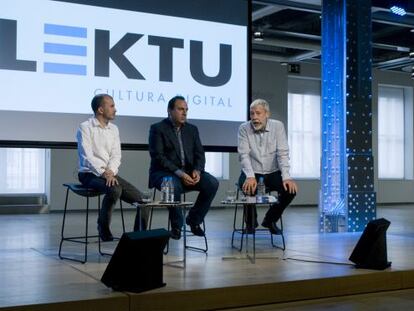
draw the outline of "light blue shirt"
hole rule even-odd
[[[289,148],[283,123],[272,119],[268,119],[264,130],[260,131],[255,130],[250,121],[244,123],[240,125],[238,135],[238,148],[239,158],[243,172],[249,177],[254,177],[255,173],[260,174],[269,174],[280,170],[283,180],[291,179],[289,172],[290,168],[289,161]]]

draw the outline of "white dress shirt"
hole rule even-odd
[[[244,123],[240,125],[238,135],[238,152],[242,170],[246,175],[248,177],[255,177],[255,173],[260,174],[268,174],[280,170],[283,180],[291,179],[289,172],[290,167],[289,162],[289,148],[283,123],[279,121],[271,119],[268,119],[264,130],[256,131],[253,127],[250,121]]]
[[[79,159],[79,172],[90,172],[98,176],[102,175],[106,169],[110,169],[116,176],[118,173],[119,167],[121,163],[121,147],[119,135],[119,131],[116,125],[109,123],[104,128],[94,116],[81,124],[77,132],[78,151]]]

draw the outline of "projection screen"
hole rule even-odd
[[[0,103],[0,145],[74,146],[77,126],[92,115],[90,101],[95,94],[107,93],[114,97],[118,114],[114,122],[119,126],[123,147],[141,148],[147,145],[149,126],[167,116],[167,103],[172,96],[181,95],[187,99],[189,109],[188,120],[199,127],[203,145],[219,148],[232,148],[237,145],[237,131],[239,124],[247,119],[247,107],[250,95],[249,0],[150,0],[131,1],[127,0],[96,1],[78,0],[57,1],[47,0],[2,0],[0,6],[0,81],[2,97]]]

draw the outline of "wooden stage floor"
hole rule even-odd
[[[197,252],[187,251],[187,265],[185,269],[164,265],[165,287],[137,294],[133,293],[115,292],[105,287],[100,280],[110,258],[98,255],[96,243],[90,243],[88,263],[82,264],[58,259],[57,252],[59,243],[62,214],[58,213],[38,215],[0,215],[0,308],[6,310],[187,310],[238,308],[256,306],[254,310],[274,310],[263,306],[298,301],[410,289],[414,288],[414,206],[387,206],[378,208],[378,217],[384,217],[392,222],[387,234],[388,260],[392,261],[392,267],[384,271],[356,269],[347,260],[361,233],[318,234],[318,212],[316,207],[291,207],[285,212],[284,219],[287,248],[285,252],[271,247],[269,233],[257,235],[256,246],[258,259],[254,265],[248,260],[224,260],[223,257],[245,255],[230,247],[233,212],[231,208],[210,210],[206,220],[209,249],[208,255]],[[82,213],[75,212],[70,214],[68,229],[74,232],[81,232],[84,217]],[[182,253],[182,241],[171,241],[171,249],[163,262],[170,262],[179,259]],[[167,216],[165,211],[156,211],[154,217],[155,227],[163,227]],[[82,246],[65,244],[65,253],[82,255]],[[134,211],[127,211],[127,229],[132,227]],[[113,251],[117,242],[104,243],[104,250]],[[115,213],[113,219],[113,228],[120,228],[119,215]],[[201,246],[201,238],[188,238],[191,243]],[[93,214],[90,227],[91,232],[96,231],[95,218]]]

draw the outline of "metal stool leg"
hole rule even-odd
[[[101,239],[99,235],[98,237],[98,250],[101,256],[111,256],[114,254],[112,253],[107,253],[101,250]],[[121,219],[122,223],[123,233],[125,233],[125,226],[123,212],[122,201],[123,200],[119,199],[120,207]],[[98,214],[100,211],[100,195],[98,198]],[[120,238],[116,237],[114,237],[114,240],[120,240]]]
[[[101,247],[101,239],[98,231],[98,250],[100,254],[100,255],[104,256],[106,254],[102,252]],[[100,196],[98,196],[98,206],[97,204],[98,212],[98,219],[100,215],[101,203]]]
[[[89,213],[89,196],[87,196],[87,204],[86,213],[85,230],[85,247],[84,252],[85,250],[84,258],[84,262],[88,261],[87,260],[87,255],[88,237],[88,231]]]
[[[286,247],[285,239],[283,229],[283,220],[281,215],[280,220],[280,228],[282,232],[281,235],[282,242],[282,246],[276,245],[274,242],[273,234],[271,234],[271,243],[273,247],[280,249],[284,251],[285,251]]]
[[[148,229],[151,229],[152,227],[152,223],[154,207],[152,206],[151,208],[149,217],[148,222]],[[152,201],[155,202],[156,193],[157,189],[155,187],[153,191]]]
[[[202,223],[203,225],[203,229],[204,233],[205,233],[203,237],[204,239],[205,247],[203,248],[196,247],[187,245],[187,242],[185,238],[184,242],[184,246],[185,248],[190,250],[197,251],[205,253],[209,252],[208,251],[208,244],[206,236],[205,222],[204,219]],[[192,232],[185,229],[184,231],[190,233]],[[189,235],[192,236],[194,235]]]
[[[61,256],[62,245],[64,240],[65,240],[64,235],[64,230],[66,218],[67,206],[68,200],[69,188],[67,188],[66,195],[65,203],[64,208],[63,219],[61,231],[61,240],[60,242],[58,255],[60,259],[65,259],[65,257]]]
[[[186,224],[185,220],[186,212],[186,208],[184,207],[182,208],[183,222],[183,256],[183,268],[187,267],[186,266],[186,248],[187,250],[186,241],[187,236],[186,233]]]
[[[122,200],[120,200],[120,209],[122,224],[123,233],[125,233],[125,227],[124,216],[123,209]]]
[[[245,224],[247,215],[246,212],[246,207],[247,206],[243,205],[241,228],[237,228],[237,214],[239,206],[239,204],[235,204],[235,209],[233,225],[233,230],[232,237],[231,246],[241,252],[243,248],[243,245],[246,233],[245,232]],[[234,237],[236,233],[240,234],[240,247],[235,246],[234,239]]]
[[[85,236],[65,237],[64,236],[64,230],[66,219],[67,209],[69,194],[69,188],[67,188],[64,211],[62,226],[61,235],[61,240],[59,248],[59,258],[73,261],[78,262],[83,264],[86,263],[87,259],[87,255],[88,233],[88,224],[89,204],[89,196],[86,196],[87,200],[86,218],[85,231]],[[85,259],[81,260],[75,258],[64,256],[61,255],[63,241],[68,241],[76,243],[80,243],[85,245],[84,250],[84,258]]]
[[[208,248],[208,244],[206,236],[206,230],[204,218],[202,224],[203,224],[203,228],[204,234],[203,238],[204,238],[205,247],[203,248],[196,247],[187,245],[186,234],[187,232],[191,233],[191,231],[187,231],[186,228],[186,222],[185,217],[187,212],[187,208],[185,207],[183,207],[183,224],[184,238],[185,236],[184,243],[184,253],[186,249],[202,252],[207,254]],[[184,192],[183,197],[184,201],[186,200],[186,196]]]
[[[149,223],[148,227],[149,225],[149,231],[152,227],[152,223],[153,213],[154,207],[151,207],[149,218]]]
[[[170,240],[169,238],[166,246],[163,252],[165,256],[166,255],[167,255],[169,251],[169,246]],[[171,227],[171,221],[170,216],[168,213],[168,221],[167,230],[170,231]],[[167,212],[169,213],[169,211]]]
[[[153,228],[152,227],[152,223],[154,207],[151,207],[149,218],[149,229]],[[169,239],[163,251],[164,255],[167,255],[169,251],[169,244],[170,240]],[[167,230],[170,231],[170,221],[169,210],[168,212],[168,221]],[[154,187],[152,200],[155,201],[156,193],[157,189],[155,188]]]
[[[243,231],[244,223],[242,223],[242,229],[240,229],[236,227],[237,219],[238,208],[239,206],[237,203],[235,206],[233,224],[233,229],[231,243],[232,248],[234,248],[240,251],[240,252],[242,251],[243,239]],[[241,243],[240,247],[236,247],[234,244],[234,238],[236,233],[238,233],[242,235],[241,239]],[[244,218],[244,212],[243,210],[242,218]]]
[[[232,248],[235,248],[234,243],[234,236],[236,231],[236,227],[237,211],[237,205],[236,203],[234,211],[233,228],[232,236],[231,240],[231,244]]]
[[[208,248],[208,242],[206,236],[206,229],[205,222],[203,219],[203,230],[205,234],[204,233],[205,247],[205,251],[207,254]]]
[[[243,243],[245,231],[244,230],[245,210],[245,206],[243,205],[242,221],[242,225],[241,229],[237,227],[237,216],[239,205],[240,204],[235,204],[234,216],[233,223],[233,229],[231,243],[232,248],[234,248],[241,252],[243,247]],[[240,246],[241,247],[238,247],[234,245],[234,240],[236,232],[237,233],[241,235]],[[235,183],[236,191],[236,200],[240,199],[239,198],[240,192],[240,188],[238,184],[239,183]]]
[[[61,232],[61,240],[59,246],[59,250],[58,254],[59,258],[64,259],[72,260],[78,262],[83,263],[87,262],[88,256],[88,245],[90,242],[91,238],[97,238],[98,244],[99,253],[102,255],[107,255],[112,256],[112,254],[103,252],[101,248],[101,240],[99,235],[89,235],[89,226],[90,198],[94,197],[98,197],[98,213],[100,213],[101,208],[101,204],[100,195],[103,193],[93,189],[85,187],[81,185],[77,184],[62,184],[67,188],[66,192],[65,203],[63,214],[63,218]],[[86,208],[85,227],[85,231],[84,235],[76,236],[65,237],[65,227],[67,219],[67,215],[69,196],[69,191],[71,191],[78,195],[86,198]],[[69,257],[62,256],[63,241],[84,244],[84,253],[83,260],[78,259]],[[123,233],[125,233],[125,223],[123,210],[122,201],[120,201],[120,207],[122,226]],[[118,236],[115,240],[119,240]]]

